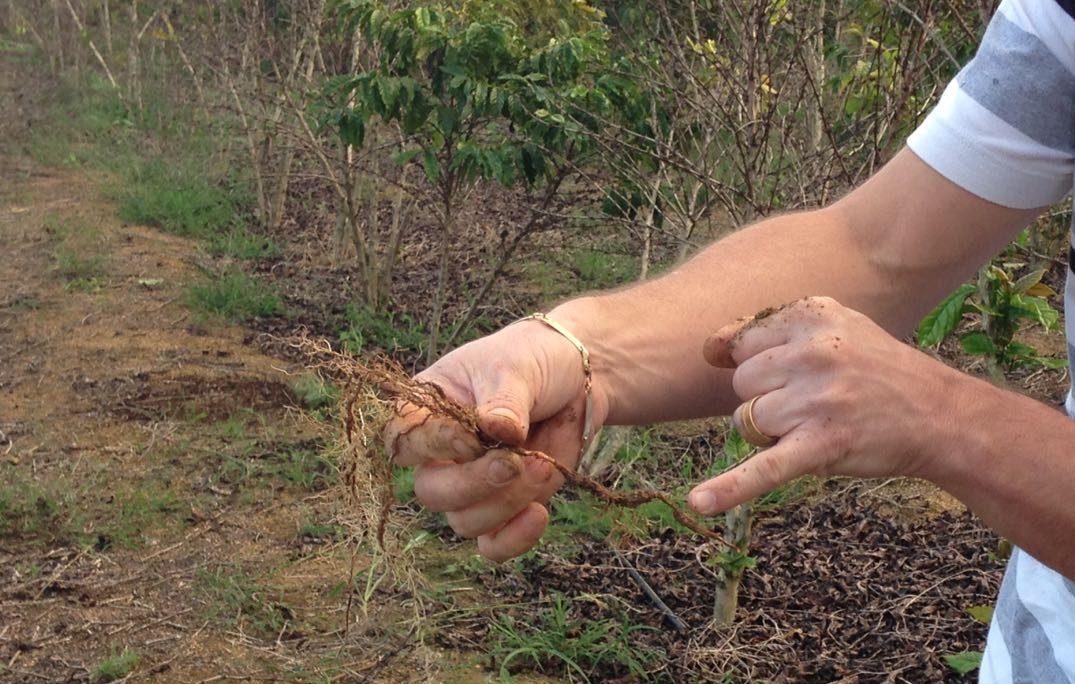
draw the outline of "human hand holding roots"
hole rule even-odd
[[[383,357],[365,361],[333,349],[328,342],[303,336],[292,344],[311,359],[314,366],[344,381],[344,388],[341,405],[345,444],[350,457],[344,469],[345,481],[352,496],[362,501],[361,464],[366,461],[370,482],[379,492],[379,516],[377,522],[377,538],[382,550],[388,518],[395,499],[392,483],[391,455],[397,452],[397,441],[412,430],[421,428],[431,416],[452,419],[475,436],[483,448],[507,450],[523,458],[538,459],[548,462],[573,486],[591,493],[606,504],[634,508],[653,501],[659,501],[666,505],[678,522],[696,534],[730,548],[736,548],[718,533],[702,524],[664,493],[656,490],[615,491],[561,463],[547,454],[504,443],[489,436],[480,429],[476,410],[450,399],[437,384],[413,380],[396,362]],[[384,443],[384,423],[402,407],[408,405],[427,412],[424,420],[393,436],[392,443]]]

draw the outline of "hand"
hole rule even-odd
[[[495,561],[505,560],[525,552],[538,542],[548,523],[548,513],[544,505],[564,480],[548,462],[499,449],[484,451],[476,437],[452,419],[430,416],[426,410],[409,405],[402,407],[386,427],[385,440],[398,464],[416,466],[415,494],[430,510],[445,512],[448,523],[460,536],[477,537],[479,553]],[[541,452],[572,468],[580,456],[585,405],[584,376],[579,350],[558,333],[539,321],[523,321],[452,351],[415,378],[439,385],[450,399],[477,409],[480,430],[503,443]],[[601,425],[608,408],[594,387],[594,430]]]
[[[691,507],[708,516],[729,509],[804,474],[874,477],[917,474],[929,453],[931,429],[945,422],[946,387],[956,371],[892,337],[867,317],[828,298],[815,297],[797,301],[763,318],[728,325],[706,340],[703,352],[709,364],[735,369],[732,386],[742,400],[758,397],[752,412],[756,427],[778,442],[732,470],[697,486],[689,496]],[[733,413],[733,422],[742,434],[743,405]]]

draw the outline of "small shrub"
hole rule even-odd
[[[94,669],[92,675],[92,682],[112,682],[128,676],[137,666],[140,661],[140,657],[137,652],[126,646],[122,652],[111,656],[100,662]]]
[[[283,311],[279,298],[274,294],[265,290],[264,286],[247,274],[235,271],[204,283],[192,285],[187,291],[186,302],[190,308],[219,315],[232,322],[240,321],[251,318],[277,315]]]

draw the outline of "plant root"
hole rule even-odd
[[[293,346],[312,360],[313,366],[344,381],[342,421],[347,450],[352,456],[345,470],[345,481],[353,498],[362,501],[360,463],[367,463],[369,480],[380,490],[380,505],[376,528],[378,544],[383,548],[387,521],[395,501],[392,483],[391,456],[400,438],[435,415],[452,419],[476,436],[483,448],[508,450],[524,458],[540,459],[552,465],[569,484],[592,494],[607,505],[634,508],[653,501],[659,501],[668,507],[676,520],[694,533],[732,549],[737,548],[715,531],[703,525],[664,493],[656,490],[614,491],[591,478],[563,465],[547,454],[494,440],[480,429],[476,411],[451,399],[436,384],[414,380],[394,361],[386,357],[376,357],[366,362],[336,350],[326,340],[315,340],[303,335],[290,342]],[[412,410],[424,410],[428,413],[423,421],[395,435],[391,446],[383,443],[383,427],[391,417],[406,409],[409,404]]]

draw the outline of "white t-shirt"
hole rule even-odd
[[[933,169],[977,196],[1011,208],[1043,207],[1065,198],[1075,183],[1075,0],[1004,0],[989,26],[977,54],[947,88],[936,108],[908,140],[908,146]],[[1075,683],[1075,584],[1017,548],[1009,562],[990,629],[979,681],[985,683]],[[1073,245],[1065,294],[1066,326],[1069,358],[1075,363],[1075,254]],[[1069,393],[1067,404],[1069,415],[1075,416],[1075,398]]]

